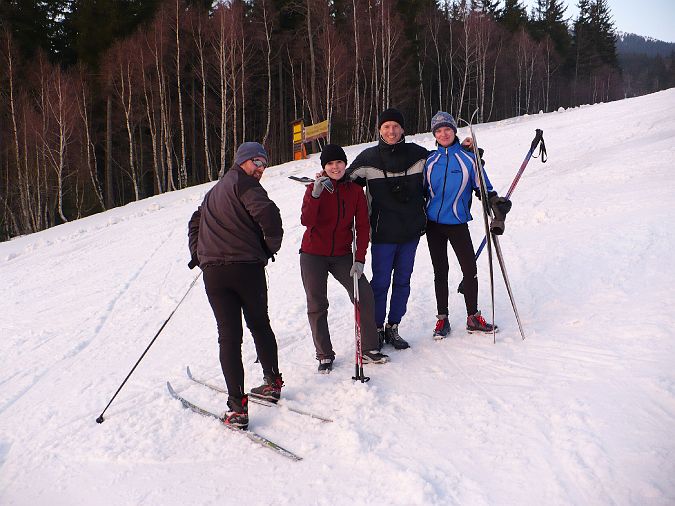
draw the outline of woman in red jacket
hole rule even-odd
[[[327,323],[328,306],[327,289],[328,272],[344,286],[353,302],[353,275],[359,277],[359,296],[361,312],[361,332],[364,363],[386,363],[389,356],[379,353],[380,344],[374,317],[374,302],[372,290],[363,273],[370,232],[367,204],[362,188],[344,177],[347,160],[344,150],[339,145],[329,144],[323,148],[320,159],[323,170],[314,183],[307,186],[302,205],[301,222],[306,227],[300,251],[300,264],[303,283],[307,298],[308,317],[319,363],[318,372],[330,373],[335,356]],[[356,226],[356,254],[352,259],[352,226],[355,219]]]

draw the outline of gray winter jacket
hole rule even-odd
[[[246,263],[259,263],[266,265],[269,258],[278,252],[281,246],[283,234],[282,222],[279,209],[268,196],[266,191],[255,178],[246,174],[240,166],[235,163],[205,196],[203,201],[190,220],[188,233],[190,251],[193,261],[201,267],[217,264]]]

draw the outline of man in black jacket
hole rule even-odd
[[[428,151],[423,147],[413,143],[406,143],[404,139],[404,119],[402,113],[395,108],[384,110],[378,117],[379,139],[378,145],[366,149],[358,155],[347,171],[347,175],[366,188],[369,202],[372,249],[372,267],[373,275],[371,283],[375,300],[375,316],[381,341],[392,344],[396,349],[406,349],[410,345],[398,334],[398,326],[405,313],[410,291],[410,280],[414,265],[414,259],[420,236],[425,233],[426,219],[423,180],[423,171]],[[387,317],[387,296],[393,280],[388,315]]]
[[[272,402],[278,401],[283,383],[278,364],[277,342],[269,322],[265,270],[266,263],[281,247],[283,232],[280,212],[259,182],[267,165],[268,156],[262,145],[256,142],[244,142],[237,150],[233,165],[207,194],[189,222],[189,245],[192,258],[190,268],[198,265],[203,271],[206,293],[217,322],[221,366],[228,389],[228,410],[224,417],[225,423],[244,429],[248,426],[248,399],[244,387],[244,372],[241,353],[243,331],[241,320],[242,311],[253,338],[264,375],[264,384],[250,391]]]

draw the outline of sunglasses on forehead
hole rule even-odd
[[[265,168],[268,166],[267,162],[259,159],[252,159],[253,164],[258,168]]]

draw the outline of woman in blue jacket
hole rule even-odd
[[[433,337],[437,340],[442,339],[450,333],[450,325],[448,319],[448,264],[447,243],[450,242],[462,270],[465,303],[467,312],[467,331],[472,332],[493,332],[493,325],[486,322],[477,307],[478,292],[477,269],[474,250],[467,222],[472,219],[470,209],[473,192],[479,189],[478,173],[474,154],[463,149],[456,136],[457,128],[455,120],[449,113],[440,111],[432,118],[431,129],[437,141],[437,149],[428,155],[424,169],[425,187],[427,202],[427,239],[434,271],[434,281],[438,315]],[[504,215],[510,210],[511,202],[498,196],[484,172],[490,203]]]

